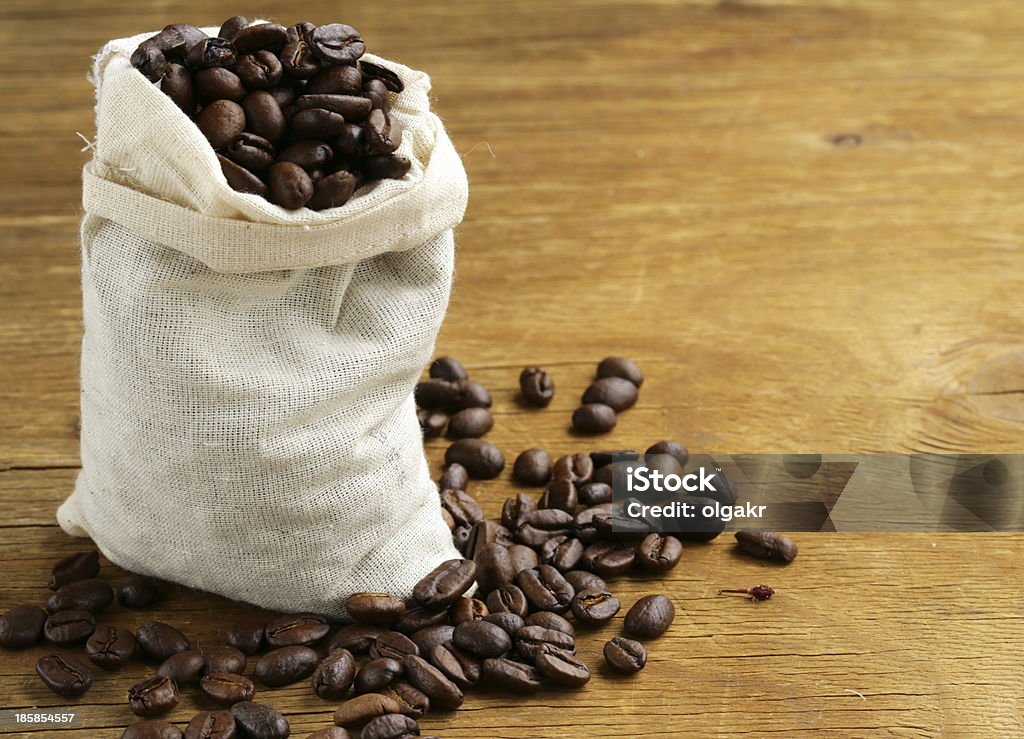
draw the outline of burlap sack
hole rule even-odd
[[[128,57],[145,35],[108,42],[94,62],[97,132],[92,158],[83,171],[82,273],[85,333],[82,346],[82,469],[73,493],[57,512],[59,523],[71,535],[92,537],[105,556],[122,567],[275,609],[343,616],[342,601],[354,591],[385,591],[407,596],[418,579],[444,559],[457,558],[423,454],[412,389],[431,352],[449,297],[454,261],[453,229],[463,217],[468,192],[464,169],[439,119],[429,111],[429,79],[424,73],[366,55],[400,74],[406,89],[393,99],[392,113],[405,127],[400,153],[414,162],[403,181],[381,181],[361,191],[342,208],[287,211],[257,196],[235,192],[227,185],[213,151],[194,124],[156,87],[130,66]]]

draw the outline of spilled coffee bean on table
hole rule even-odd
[[[441,513],[463,558],[444,562],[422,578],[408,601],[389,593],[355,593],[343,603],[352,623],[339,626],[314,613],[285,614],[264,621],[255,616],[229,626],[223,644],[197,643],[173,624],[151,620],[131,631],[103,622],[109,608],[145,608],[159,602],[161,586],[154,580],[134,574],[112,587],[101,575],[96,551],[67,556],[54,565],[48,586],[55,591],[44,606],[18,605],[0,617],[0,647],[23,650],[46,640],[59,650],[39,658],[35,669],[41,682],[58,695],[72,700],[88,692],[98,675],[149,664],[125,696],[126,710],[142,718],[124,729],[123,739],[286,738],[292,733],[288,720],[270,704],[273,689],[305,682],[312,700],[332,703],[334,724],[308,735],[308,739],[419,737],[419,720],[429,713],[458,709],[478,686],[514,694],[582,688],[596,669],[577,655],[577,637],[606,624],[625,610],[621,631],[602,645],[608,679],[640,673],[648,662],[648,644],[672,629],[677,605],[666,595],[653,593],[626,604],[615,595],[614,578],[633,572],[664,573],[678,565],[685,553],[681,540],[708,542],[721,531],[667,534],[641,529],[623,530],[611,486],[617,457],[641,458],[634,450],[597,450],[552,458],[544,449],[528,448],[516,457],[511,474],[520,484],[544,489],[538,497],[521,491],[505,500],[498,515],[490,519],[468,490],[471,480],[496,478],[506,468],[503,451],[481,438],[494,426],[491,393],[450,356],[437,359],[416,391],[421,426],[427,439],[447,432],[452,440],[439,486]],[[601,406],[614,416],[634,404],[644,375],[628,358],[608,358],[598,365],[597,378],[583,394],[584,406]],[[773,532],[737,531],[735,535],[739,552],[788,565],[798,555],[795,542]],[[519,378],[525,404],[545,408],[554,394],[554,382],[545,370],[530,366]],[[201,695],[210,706],[180,727],[166,720],[185,690]],[[689,452],[676,441],[660,441],[647,448],[646,455],[666,455],[685,466]],[[344,33],[318,35],[328,59],[348,59]],[[769,585],[724,590],[764,603],[776,592]],[[253,54],[278,32],[257,26],[258,33],[241,47]],[[197,58],[225,59],[225,40],[210,39]],[[301,54],[288,61],[291,67],[340,69]],[[150,50],[148,64],[160,62]]]
[[[402,126],[388,111],[392,95],[403,92],[403,82],[392,70],[362,59],[366,46],[358,31],[340,22],[318,26],[304,21],[286,28],[276,23],[251,24],[240,15],[224,22],[217,36],[209,37],[199,27],[173,23],[140,44],[131,57],[132,65],[157,86],[193,121],[214,149],[228,184],[237,191],[259,195],[285,208],[322,210],[344,205],[360,187],[378,180],[403,178],[412,166],[408,158],[395,154],[402,140]]]

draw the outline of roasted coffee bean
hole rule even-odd
[[[546,611],[538,611],[527,616],[524,621],[524,626],[535,626],[562,632],[575,639],[575,630],[570,622],[558,614]]]
[[[262,649],[265,637],[265,623],[240,622],[232,625],[225,636],[228,645],[237,649],[246,655],[254,655]]]
[[[347,700],[335,711],[334,718],[335,723],[340,726],[359,726],[379,716],[390,714],[397,714],[401,712],[399,704],[393,699],[384,695],[375,693],[366,693]]]
[[[550,375],[540,367],[527,367],[520,373],[519,382],[521,396],[526,403],[538,407],[547,407],[553,398],[555,389],[554,382]]]
[[[197,683],[206,670],[206,660],[198,650],[192,649],[170,655],[160,666],[157,670],[157,675],[169,677],[173,679],[176,685],[180,687]]]
[[[632,568],[636,561],[636,546],[627,542],[606,542],[602,541],[589,545],[584,551],[582,562],[583,566],[602,577],[610,577],[623,574]]]
[[[482,620],[495,625],[504,630],[510,637],[514,638],[517,633],[525,624],[524,618],[515,613],[507,612],[501,612],[497,613],[488,613]]]
[[[739,549],[745,553],[757,558],[780,561],[787,564],[794,560],[798,552],[798,547],[792,539],[783,535],[767,531],[747,530],[736,531],[735,536]]]
[[[255,194],[265,198],[269,191],[266,184],[255,174],[220,154],[216,155],[226,180],[231,188],[238,192]]]
[[[492,520],[483,520],[475,524],[471,530],[467,556],[475,561],[484,550],[494,544],[507,548],[515,543],[511,531],[496,521]]]
[[[246,126],[246,113],[238,103],[225,99],[219,99],[209,104],[199,113],[196,119],[196,124],[214,149],[220,149],[230,143],[233,139],[244,131]]]
[[[625,514],[622,507],[614,506],[609,510],[594,515],[593,523],[598,533],[599,537],[611,541],[635,541],[646,537],[652,526],[645,520],[631,517]]]
[[[552,470],[552,477],[556,479],[568,479],[578,486],[590,482],[594,472],[594,464],[588,453],[579,453],[560,457],[554,462]]]
[[[192,77],[186,68],[179,64],[168,64],[160,84],[161,89],[181,111],[190,116],[195,112],[196,104],[196,99]]]
[[[534,659],[534,663],[538,672],[546,679],[556,684],[571,687],[580,687],[589,682],[591,674],[587,665],[575,655],[563,650],[555,648],[549,645],[545,645],[536,652]]]
[[[349,616],[359,623],[373,625],[393,623],[405,614],[406,607],[404,601],[390,594],[378,593],[356,593],[349,597],[344,604]]]
[[[450,606],[473,584],[477,568],[473,561],[460,559],[443,562],[419,581],[413,589],[413,598],[426,608],[441,609]]]
[[[674,620],[675,610],[672,601],[664,595],[648,595],[638,600],[628,611],[624,620],[624,629],[627,634],[639,638],[646,639],[659,637],[668,630]]]
[[[232,40],[237,53],[250,53],[262,50],[274,51],[283,49],[287,39],[287,30],[281,25],[274,23],[264,23],[252,25],[238,31]]]
[[[646,536],[637,547],[637,558],[640,565],[644,570],[655,572],[663,572],[673,568],[679,563],[682,553],[682,544],[674,536],[657,533],[651,533]]]
[[[308,735],[307,739],[353,739],[352,735],[344,728],[337,726],[332,726],[320,729]]]
[[[315,55],[325,64],[350,65],[355,64],[365,51],[365,44],[355,29],[347,25],[338,23],[317,26],[309,36],[309,42]]]
[[[378,658],[369,661],[359,669],[354,678],[354,686],[356,693],[378,692],[404,674],[404,667],[401,661],[390,658]]]
[[[477,566],[477,573],[476,578],[482,593],[488,593],[496,588],[512,583],[518,572],[513,556],[508,547],[496,543],[484,546],[475,559]]]
[[[37,606],[26,604],[15,606],[0,617],[0,647],[8,649],[22,649],[38,643],[42,637],[44,625],[47,619],[47,614]]]
[[[53,692],[61,697],[72,698],[80,696],[89,690],[93,682],[92,673],[86,665],[76,657],[63,654],[53,654],[40,658],[36,664],[36,672],[44,684]]]
[[[627,479],[629,475],[629,469],[637,466],[636,461],[621,461],[602,466],[595,469],[593,481],[606,484],[615,489],[623,490]]]
[[[238,33],[249,25],[248,19],[243,16],[238,15],[230,17],[222,24],[217,35],[221,38],[227,40],[233,40]]]
[[[389,684],[380,693],[392,699],[399,705],[401,714],[417,719],[429,712],[430,704],[429,698],[421,691],[405,681],[399,680]]]
[[[247,664],[246,655],[237,648],[226,646],[204,646],[199,649],[206,662],[205,673],[220,672],[240,674],[244,672]]]
[[[371,105],[369,100],[363,97],[352,95],[326,94],[306,94],[297,98],[295,102],[295,111],[303,111],[314,109],[321,109],[340,115],[349,123],[360,122],[368,118],[371,112]],[[400,140],[401,134],[400,126],[393,136]],[[377,118],[377,126],[390,125],[388,121],[382,124]],[[369,152],[370,153],[391,153],[389,151]],[[370,126],[369,120],[366,127]],[[371,139],[367,139],[368,144]]]
[[[584,624],[588,626],[597,626],[606,623],[619,612],[621,605],[619,600],[611,593],[606,590],[586,590],[575,595],[571,604],[571,609],[577,623]]]
[[[438,644],[446,644],[451,643],[453,636],[454,626],[446,623],[438,623],[433,625],[427,626],[413,633],[410,638],[416,645],[421,656],[428,653],[432,647]],[[433,613],[443,614],[447,617],[447,611],[437,611]]]
[[[451,405],[454,410],[459,410],[469,408],[490,408],[493,402],[489,391],[481,384],[469,379],[455,381],[455,395]]]
[[[268,91],[274,98],[283,111],[289,108],[295,102],[296,94],[294,90],[290,85],[278,84],[268,89]]]
[[[422,658],[414,655],[408,655],[404,661],[404,668],[410,682],[429,697],[432,705],[444,710],[453,710],[457,708],[463,703],[464,697],[460,688],[435,667]]]
[[[247,90],[268,90],[276,85],[281,81],[283,74],[282,64],[274,54],[264,49],[250,54],[245,54],[239,57],[233,69]]]
[[[344,66],[335,66],[324,69],[311,79],[306,87],[306,93],[311,94],[334,94],[357,95],[361,92],[363,77],[358,67],[346,65]]]
[[[179,691],[174,681],[168,676],[154,675],[135,684],[128,690],[128,700],[130,710],[137,715],[143,717],[150,717],[160,715],[173,709],[180,701]]]
[[[268,182],[270,200],[275,203],[287,209],[296,209],[304,206],[312,198],[314,191],[314,185],[308,174],[300,166],[287,162],[278,162],[271,166],[268,172]]]
[[[637,386],[627,380],[617,377],[606,377],[594,381],[583,394],[581,402],[585,404],[603,404],[618,412],[624,411],[635,405],[638,397]]]
[[[388,110],[390,101],[389,91],[384,83],[380,80],[364,78],[363,87],[363,95],[371,101],[373,109]]]
[[[408,737],[420,735],[420,727],[413,718],[400,714],[388,714],[374,718],[368,722],[362,730],[360,735],[361,739],[404,739]]]
[[[422,408],[430,409],[449,410],[453,408],[454,402],[458,389],[455,383],[444,379],[431,379],[417,383],[415,390],[415,400],[417,405]]]
[[[200,689],[212,700],[225,706],[244,701],[251,701],[256,693],[255,686],[251,679],[241,674],[222,672],[210,672],[200,679]]]
[[[623,357],[607,357],[600,362],[597,369],[597,376],[600,378],[621,378],[627,380],[638,388],[643,384],[644,377],[641,371],[635,363],[627,358]]]
[[[302,139],[326,140],[338,135],[344,131],[346,122],[342,115],[320,108],[310,108],[296,112],[291,121],[291,130],[296,137]]]
[[[62,587],[51,596],[47,603],[47,612],[52,613],[69,610],[85,610],[95,614],[105,610],[113,601],[114,597],[113,590],[107,582],[98,578],[94,578],[70,583]]]
[[[448,489],[465,491],[468,487],[469,479],[468,471],[460,464],[454,463],[447,466],[439,482],[439,489],[442,490]]]
[[[316,644],[329,632],[330,628],[325,618],[315,614],[303,613],[282,616],[268,622],[265,628],[265,637],[267,645],[271,647],[278,647],[300,645],[306,646]]]
[[[248,94],[241,102],[241,106],[244,112],[246,121],[246,130],[262,137],[271,142],[278,142],[284,135],[287,128],[287,122],[281,109],[273,95],[264,90],[257,90]]]
[[[478,438],[484,435],[493,428],[494,420],[490,412],[484,408],[468,408],[457,412],[450,419],[448,425],[448,437],[454,439]]]
[[[252,172],[257,172],[265,170],[274,162],[275,156],[274,146],[268,141],[252,133],[242,133],[229,143],[225,151],[225,155],[240,166]]]
[[[613,490],[609,485],[598,482],[590,482],[577,487],[579,505],[592,506],[611,503],[613,499]]]
[[[129,608],[147,608],[155,604],[159,599],[159,589],[156,581],[150,578],[139,575],[132,575],[123,582],[118,591],[118,602],[123,606]]]
[[[165,623],[156,621],[143,624],[136,629],[135,636],[144,654],[151,660],[162,662],[173,654],[184,651],[190,648],[190,644],[188,640],[179,630]]]
[[[235,720],[240,739],[286,739],[290,733],[290,725],[283,715],[266,705],[245,701],[233,705],[230,711]]]
[[[550,455],[542,449],[534,448],[523,451],[516,459],[513,466],[513,475],[517,481],[527,485],[536,486],[546,485],[552,474],[552,461]]]
[[[325,143],[321,141],[299,141],[285,149],[277,156],[277,161],[294,163],[303,168],[309,170],[327,165],[334,156],[332,149]]]
[[[356,672],[356,665],[354,657],[347,649],[340,648],[331,652],[317,667],[313,674],[312,681],[314,692],[321,698],[327,700],[339,700],[347,693],[354,680]]]
[[[400,146],[402,135],[402,127],[400,123],[381,110],[377,109],[369,113],[364,129],[364,134],[367,153],[375,155],[388,154],[395,151]]]
[[[425,409],[418,409],[417,416],[424,438],[435,438],[440,436],[444,431],[448,421],[448,416],[441,411]]]
[[[475,499],[467,493],[461,490],[442,490],[440,494],[440,501],[443,508],[448,511],[457,526],[464,526],[469,529],[476,524],[484,520],[484,514],[482,509]]]
[[[442,356],[435,359],[430,366],[428,372],[430,377],[444,380],[453,381],[468,379],[468,373],[462,364],[455,358],[448,356]]]
[[[309,207],[315,210],[323,210],[328,208],[339,207],[343,205],[350,199],[356,188],[356,177],[349,172],[341,170],[316,181],[313,197],[309,201]]]
[[[611,502],[595,505],[579,512],[573,519],[573,530],[575,537],[585,545],[593,544],[601,538],[601,533],[598,527],[596,519],[615,510],[614,506]]]
[[[391,179],[402,179],[409,171],[411,167],[411,161],[406,157],[395,155],[376,155],[366,157],[363,161],[362,169],[368,180]]]
[[[460,650],[452,644],[437,645],[428,653],[431,663],[450,680],[462,689],[468,688],[480,680],[481,662],[476,658]]]
[[[685,447],[677,442],[668,440],[658,442],[650,446],[645,452],[645,456],[667,454],[673,457],[681,466],[685,467],[689,459],[689,452]]]
[[[208,37],[202,39],[188,50],[185,60],[188,67],[193,70],[201,70],[214,67],[232,67],[237,59],[235,47],[230,41],[216,37]]]
[[[202,70],[193,76],[194,93],[202,103],[211,103],[218,100],[228,100],[240,104],[247,94],[245,86],[239,76],[227,69],[220,67],[214,67]]]
[[[518,632],[515,639],[516,651],[526,659],[533,660],[539,649],[545,646],[550,646],[571,652],[575,652],[575,644],[574,637],[561,630],[547,628],[535,625],[526,625]]]
[[[399,93],[404,90],[404,84],[396,73],[391,70],[379,65],[361,59],[358,65],[365,79],[373,79],[381,81],[390,92]]]
[[[518,541],[530,547],[540,547],[545,542],[553,537],[563,535],[567,536],[573,533],[573,517],[565,511],[555,508],[537,510],[523,514],[520,518],[515,534]]]
[[[529,610],[529,604],[524,593],[517,585],[507,584],[494,589],[487,595],[486,604],[491,613],[510,612],[525,618]]]
[[[237,734],[234,717],[226,710],[210,712],[202,712],[193,717],[189,723],[184,735],[184,739],[234,739]]]
[[[584,545],[578,539],[562,536],[551,538],[542,545],[540,553],[541,562],[552,565],[561,572],[566,573],[576,568],[582,560]]]
[[[85,641],[94,632],[96,624],[95,618],[91,612],[83,610],[60,611],[49,616],[44,623],[43,632],[48,641],[58,644],[73,644]]]
[[[397,631],[386,631],[378,636],[369,650],[370,657],[374,659],[387,658],[400,660],[408,654],[419,654],[419,649],[414,641],[407,636]]]
[[[646,664],[647,658],[646,650],[642,644],[636,641],[621,637],[614,637],[605,644],[603,652],[606,661],[611,668],[619,673],[632,674],[641,671]]]
[[[450,607],[449,612],[451,623],[456,626],[464,622],[481,620],[490,613],[483,601],[473,598],[461,597]]]
[[[484,659],[482,671],[484,679],[490,684],[499,689],[517,693],[530,693],[538,691],[542,686],[542,677],[535,667],[505,658]]]
[[[541,509],[556,509],[564,511],[571,515],[575,514],[578,502],[578,496],[576,488],[572,480],[564,477],[555,477],[544,492],[538,504]]]
[[[511,639],[505,631],[496,625],[480,620],[474,620],[461,623],[454,628],[453,641],[455,646],[470,654],[481,658],[496,657],[507,653],[511,648]]]
[[[100,570],[98,550],[90,550],[90,551],[71,554],[59,560],[52,568],[48,587],[55,591],[66,585],[80,581],[96,578]]]
[[[255,664],[254,675],[267,686],[276,687],[289,684],[307,678],[314,672],[319,662],[319,655],[312,649],[306,646],[286,646],[269,651],[258,659]]]
[[[507,498],[502,508],[501,520],[503,525],[513,532],[517,529],[521,521],[522,516],[530,512],[537,510],[537,503],[533,498],[524,493],[520,493],[513,497]]]
[[[309,38],[315,27],[312,23],[302,22],[288,28],[286,34],[286,43],[281,53],[281,59],[284,69],[291,78],[304,80],[312,77],[320,70],[320,62],[312,52],[310,45]]]
[[[428,627],[436,625],[442,625],[447,623],[447,612],[443,610],[438,611],[417,606],[408,608],[405,615],[391,626],[393,630],[409,635]]]
[[[224,739],[219,735],[183,734],[179,728],[168,722],[160,720],[147,720],[134,723],[127,727],[121,735],[121,739],[184,739]],[[235,734],[226,735],[226,739],[231,739]]]
[[[168,64],[167,59],[163,52],[153,44],[142,42],[130,56],[130,64],[152,82],[159,82],[164,75]]]
[[[376,639],[384,630],[376,626],[353,624],[341,628],[330,639],[327,646],[328,653],[338,649],[346,649],[354,655],[366,654]],[[375,612],[371,607],[366,610],[371,613]]]
[[[364,145],[364,135],[362,126],[351,123],[346,123],[343,130],[334,138],[331,140],[331,144],[336,154],[340,156],[356,156],[362,152]],[[357,189],[361,184],[357,179]],[[452,391],[454,396],[454,388]]]
[[[593,589],[600,590],[606,590],[607,586],[606,582],[596,574],[583,570],[574,570],[565,574],[566,578],[577,592],[584,590],[589,590]]]
[[[607,433],[615,427],[617,420],[615,412],[611,407],[598,403],[590,403],[581,406],[575,410],[572,416],[572,424],[574,429],[580,433],[590,434]]]

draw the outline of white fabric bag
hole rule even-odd
[[[467,184],[464,169],[439,119],[429,111],[429,79],[424,73],[366,55],[398,73],[406,89],[392,99],[391,112],[405,128],[399,153],[413,162],[406,178],[369,185],[341,208],[287,211],[255,195],[234,192],[227,184],[214,153],[193,122],[128,62],[142,36],[109,42],[95,59],[97,135],[92,158],[83,171],[82,273],[85,332],[81,351],[82,468],[73,493],[56,513],[61,527],[74,536],[91,536],[106,557],[125,568],[281,611],[311,611],[342,618],[344,598],[359,591],[410,594],[414,584],[438,563],[457,557],[425,459],[411,391],[429,358],[448,303],[454,264],[453,232],[466,210]]]

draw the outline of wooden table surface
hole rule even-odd
[[[489,436],[510,458],[529,445],[564,454],[584,444],[567,433],[567,419],[601,356],[629,354],[648,372],[640,403],[600,445],[630,448],[671,437],[703,452],[1024,452],[1024,301],[1021,266],[1024,216],[1024,7],[1016,0],[621,2],[313,2],[300,11],[315,23],[341,19],[360,29],[372,50],[432,74],[438,110],[464,158],[471,184],[470,208],[458,235],[458,278],[437,351],[458,356],[495,394],[496,429]],[[624,603],[657,589],[672,595],[680,613],[671,633],[650,645],[651,664],[633,680],[598,674],[584,690],[519,698],[473,693],[458,713],[428,717],[423,729],[447,737],[873,735],[1002,737],[1024,732],[1023,536],[804,534],[798,561],[784,569],[736,557],[726,539],[686,549],[684,562],[664,581],[625,580],[614,584]],[[0,550],[3,566],[0,607],[43,600],[50,561],[84,546],[54,526],[54,512],[77,474],[78,361],[81,324],[77,243],[82,135],[93,134],[88,58],[104,41],[180,21],[214,25],[233,12],[300,21],[288,3],[129,3],[110,0],[6,0],[0,8],[0,354]],[[59,736],[115,738],[130,719],[124,693],[141,672],[101,675],[80,705],[85,724]],[[177,589],[156,613],[204,641],[216,640],[239,608],[223,600]],[[0,657],[0,708],[63,706],[32,674],[43,647]],[[262,696],[289,716],[296,737],[328,724],[332,708],[300,684]],[[526,413],[513,402],[517,371],[529,362],[550,368],[560,391],[548,411]],[[765,581],[779,592],[762,605],[715,595],[717,588]],[[506,477],[471,488],[492,516],[515,487]],[[622,626],[619,620],[581,642],[581,655],[597,664],[601,643]],[[112,609],[108,620],[131,627],[155,615]],[[198,709],[190,696],[171,716],[182,723]],[[444,444],[430,443],[428,454],[437,470]]]

